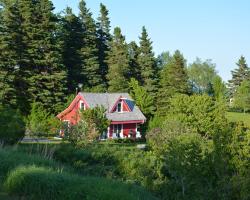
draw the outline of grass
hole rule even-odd
[[[76,170],[69,166],[69,165],[54,161],[50,156],[49,160],[46,152],[55,147],[52,145],[48,145],[48,147],[43,147],[46,151],[44,150],[39,146],[34,148],[33,146],[30,151],[28,144],[23,144],[14,148],[0,149],[0,195],[0,199],[16,199],[8,195],[13,195],[19,198],[30,199],[76,199],[98,199],[102,200],[117,199],[126,200],[157,199],[142,187],[132,184],[124,183],[120,181],[98,177],[83,176]],[[43,151],[37,156],[38,151]],[[102,154],[96,156],[99,159]],[[79,154],[80,157],[85,155]],[[85,156],[88,156],[89,151]],[[2,186],[1,185],[4,185],[4,191]]]
[[[233,112],[227,112],[227,117],[230,122],[237,122],[241,121],[245,123],[246,126],[250,128],[250,113],[247,113],[243,114],[245,113]]]

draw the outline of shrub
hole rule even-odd
[[[96,107],[92,109],[88,109],[80,113],[81,117],[81,119],[78,123],[77,125],[72,126],[65,132],[66,134],[66,138],[68,138],[71,143],[76,146],[84,146],[94,141],[98,141],[96,140],[106,131],[108,127],[110,122],[109,121],[106,117],[105,115],[105,111],[104,107]]]
[[[51,199],[55,200],[60,199],[60,200],[73,199],[77,200],[84,199],[94,200],[103,199],[101,200],[118,199],[130,200],[137,199],[156,199],[141,188],[137,186],[128,184],[124,184],[120,182],[99,178],[84,177],[84,178],[66,173],[52,170],[48,168],[40,167],[30,166],[28,167],[20,167],[11,172],[8,177],[4,185],[8,192],[12,194],[18,195],[21,197],[25,197],[25,199],[37,199],[46,200]]]
[[[19,141],[24,137],[25,133],[25,122],[24,122],[22,117],[19,113],[12,109],[0,106],[0,143],[11,145],[16,143]]]
[[[54,116],[49,114],[41,105],[40,103],[33,102],[31,112],[27,119],[27,129],[31,136],[37,136],[37,137],[46,135],[47,136],[49,134],[53,135],[57,134],[61,126],[61,122]]]

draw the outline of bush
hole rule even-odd
[[[5,145],[11,145],[16,143],[19,141],[24,137],[25,133],[25,122],[24,122],[22,117],[19,113],[12,109],[0,106],[0,143],[2,143]]]
[[[56,200],[85,199],[94,200],[103,199],[101,200],[118,199],[130,200],[145,199],[156,199],[141,188],[137,186],[129,184],[124,184],[120,182],[99,178],[84,177],[84,178],[66,173],[52,170],[48,168],[40,167],[30,166],[28,167],[20,167],[11,172],[8,177],[4,185],[7,191],[11,194],[17,195],[20,197],[25,197],[25,199],[36,199],[47,200],[51,199]]]
[[[32,104],[32,107],[30,115],[28,116],[27,123],[27,128],[31,136],[37,136],[35,137],[44,136],[48,136],[48,134],[53,135],[55,135],[59,133],[59,129],[61,128],[61,123],[55,116],[51,115],[44,109],[43,108],[40,103],[36,103],[36,102]]]

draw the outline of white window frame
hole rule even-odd
[[[81,111],[81,109],[85,110],[86,108],[86,107],[85,103],[81,100],[79,102],[79,107]],[[82,109],[82,103],[84,105]]]
[[[123,113],[123,101],[119,101],[116,107],[116,112],[121,113]],[[122,105],[121,106],[121,111],[118,111],[118,104]]]
[[[121,125],[121,127],[120,138],[123,138],[123,124],[113,124],[113,132],[112,130],[113,134],[115,134],[113,133],[117,134],[117,132],[115,132],[115,126]],[[118,129],[117,128],[117,130],[118,130]]]

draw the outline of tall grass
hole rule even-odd
[[[6,191],[10,194],[15,195],[23,199],[38,199],[55,200],[59,199],[62,200],[71,199],[78,200],[83,199],[94,200],[107,200],[118,199],[125,200],[156,199],[151,194],[144,189],[133,184],[126,184],[119,181],[97,177],[85,177],[75,173],[70,167],[61,164],[52,160],[46,159],[37,155],[29,155],[24,152],[18,152],[18,147],[17,150],[7,149],[0,149],[0,186],[2,182]]]

